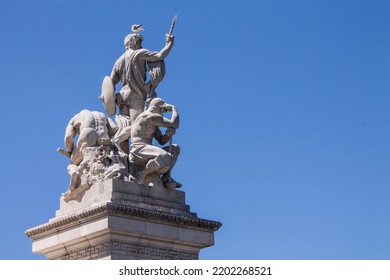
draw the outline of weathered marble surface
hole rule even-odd
[[[182,216],[196,218],[196,214],[190,212],[190,207],[185,204],[185,192],[176,190],[174,191],[161,187],[153,187],[141,185],[135,182],[126,182],[122,180],[114,179],[110,179],[104,181],[98,182],[91,188],[87,190],[82,194],[69,201],[64,197],[60,197],[60,209],[56,211],[55,219],[61,218],[69,215],[74,214],[105,202],[110,203],[114,203],[119,205],[130,206],[169,213]]]
[[[185,192],[158,187],[141,186],[136,183],[111,179],[99,183],[85,192],[78,203],[74,200],[67,202],[62,198],[60,209],[56,212],[56,216],[47,223],[28,230],[26,234],[33,240],[33,252],[44,254],[49,259],[197,259],[200,249],[214,245],[214,232],[222,225],[218,222],[198,218],[196,213],[190,212],[189,206],[185,204]]]
[[[178,128],[179,118],[176,107],[169,104],[157,97],[156,88],[165,76],[165,65],[164,60],[170,52],[174,43],[174,37],[172,33],[176,20],[175,16],[169,32],[166,36],[165,46],[158,52],[148,50],[142,47],[143,37],[140,32],[144,30],[139,23],[132,26],[133,33],[127,35],[124,40],[125,51],[115,63],[110,76],[103,79],[101,99],[107,113],[112,117],[118,107],[118,113],[115,117],[115,122],[100,112],[83,110],[70,120],[66,130],[64,143],[66,150],[58,149],[63,154],[71,157],[71,161],[68,167],[68,172],[71,178],[68,189],[64,194],[65,199],[69,201],[78,197],[96,182],[100,182],[110,178],[115,178],[127,181],[134,181],[147,186],[162,186],[172,190],[183,186],[171,178],[171,172],[179,156],[180,150],[178,144],[172,144],[172,138]],[[151,142],[155,138],[161,146],[170,143],[165,147],[158,147]],[[167,112],[173,112],[170,120],[162,115]],[[115,93],[115,87],[118,83],[122,84],[119,92]],[[160,127],[165,128],[165,134],[161,132]],[[74,143],[75,136],[78,136],[78,142]],[[131,152],[128,146],[131,140]]]

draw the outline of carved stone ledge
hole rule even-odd
[[[117,214],[134,217],[137,217],[150,220],[159,221],[170,224],[182,225],[190,227],[201,228],[207,230],[216,231],[223,225],[219,222],[203,219],[187,217],[169,213],[158,211],[117,204],[108,202],[98,206],[93,207],[88,210],[62,218],[54,220],[50,222],[28,230],[24,233],[30,238],[34,238],[53,230],[59,230],[77,224],[104,214]]]

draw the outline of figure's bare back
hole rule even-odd
[[[132,126],[131,133],[131,139],[132,143],[140,143],[151,144],[154,137],[159,129],[157,124],[163,117],[157,113],[153,113],[146,111],[141,113],[136,120]]]

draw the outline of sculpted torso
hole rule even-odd
[[[107,125],[107,119],[106,117],[102,112],[84,110],[79,113],[77,118],[75,118],[73,123],[73,127],[77,132],[77,134],[81,134],[79,133],[82,132],[87,129],[93,129],[96,133],[99,138],[99,139],[104,138],[109,138],[108,134]]]
[[[159,119],[162,119],[162,116],[156,113],[152,113],[145,111],[137,118],[135,122],[132,126],[131,133],[131,139],[132,143],[139,143],[152,144],[152,139],[161,133],[157,124]]]

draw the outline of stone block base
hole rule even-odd
[[[189,211],[189,206],[184,204],[184,193],[176,190],[170,190],[161,188],[141,186],[135,183],[112,180],[108,180],[94,185],[77,201],[66,202],[61,198],[60,209],[56,212],[56,216],[47,223],[28,230],[25,232],[33,241],[33,252],[44,254],[49,259],[114,259],[118,260],[131,259],[152,259],[156,260],[183,259],[198,259],[199,251],[203,248],[214,245],[214,232],[222,225],[218,222],[198,218],[196,214]]]

